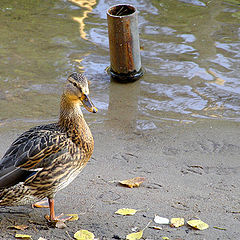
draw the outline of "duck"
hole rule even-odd
[[[94,141],[90,130],[84,118],[81,108],[83,106],[90,112],[95,113],[98,111],[90,99],[89,94],[88,80],[82,73],[73,73],[68,77],[64,86],[61,98],[59,119],[57,122],[34,127],[23,133],[12,143],[0,161],[0,207],[9,206],[16,206],[30,204],[43,199],[47,197],[49,205],[50,213],[48,220],[52,222],[60,220],[55,214],[54,207],[54,200],[56,193],[71,183],[78,175],[88,162],[93,152],[94,146]]]

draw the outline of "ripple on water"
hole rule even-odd
[[[142,64],[146,71],[144,77],[134,85],[122,86],[110,81],[105,69],[110,65],[109,60],[108,37],[106,14],[107,9],[117,2],[112,0],[91,1],[81,6],[68,1],[51,1],[38,4],[32,0],[27,9],[23,7],[23,13],[16,7],[21,5],[20,0],[16,0],[12,7],[10,3],[3,3],[2,9],[6,9],[0,16],[0,22],[9,22],[0,28],[0,56],[2,60],[0,64],[1,73],[0,80],[0,107],[1,111],[0,122],[5,116],[9,119],[22,119],[53,118],[58,115],[56,105],[62,90],[62,86],[68,74],[73,71],[84,72],[92,83],[91,87],[91,96],[93,101],[99,109],[98,118],[118,119],[117,112],[128,115],[134,112],[129,121],[135,120],[137,129],[155,129],[160,121],[192,121],[203,118],[220,119],[235,121],[240,121],[240,45],[239,41],[240,37],[239,22],[232,14],[238,11],[238,5],[226,4],[224,0],[212,1],[188,0],[164,0],[160,1],[134,0],[130,2],[138,9]],[[113,100],[115,112],[108,106],[113,106]],[[133,104],[130,100],[138,99]],[[123,0],[122,3],[130,3],[126,0]],[[128,103],[131,108],[125,107]],[[126,98],[123,102],[121,97]],[[127,110],[121,112],[123,108]]]

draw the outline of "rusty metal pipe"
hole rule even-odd
[[[113,6],[107,11],[108,31],[109,38],[110,58],[110,67],[108,71],[112,78],[118,81],[123,82],[130,82],[134,81],[138,79],[143,75],[143,71],[141,66],[140,47],[139,42],[138,23],[137,12],[136,8],[130,5],[124,5],[117,5]]]

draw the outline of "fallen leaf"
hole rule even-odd
[[[78,214],[66,214],[64,215],[72,217],[71,218],[67,220],[70,221],[77,221],[79,219]]]
[[[156,230],[162,230],[162,227],[156,226],[152,226],[148,227]]]
[[[17,225],[13,226],[6,227],[8,228],[20,230],[22,230],[22,231],[28,228],[28,226],[26,225]]]
[[[88,231],[89,230],[81,230],[77,231],[74,235],[74,238],[78,240],[94,240],[94,236],[95,237],[93,233]]]
[[[32,235],[21,234],[17,234],[16,233],[15,238],[22,239],[32,239],[31,236]]]
[[[161,217],[157,215],[155,215],[154,220],[155,223],[162,224],[169,224],[169,219]]]
[[[186,223],[192,227],[199,230],[204,230],[210,227],[209,226],[209,225],[200,220],[190,220]]]
[[[130,188],[137,187],[141,186],[139,185],[145,181],[145,178],[143,177],[136,177],[131,179],[120,181],[119,182],[120,184],[128,186]]]
[[[123,209],[119,209],[114,213],[121,215],[134,215],[137,211],[138,210],[126,208],[121,208]]]
[[[171,240],[167,237],[162,237],[162,239],[167,240]]]
[[[48,200],[45,200],[37,202],[33,204],[32,203],[32,207],[37,208],[49,208]]]
[[[137,240],[142,238],[143,234],[143,230],[140,231],[135,233],[128,234],[126,237],[127,240]]]
[[[240,211],[230,211],[230,213],[236,214],[240,213]]]
[[[184,218],[171,218],[170,225],[171,227],[175,227],[176,228],[180,227],[184,225]]]
[[[143,235],[143,231],[147,228],[148,228],[152,221],[149,221],[151,222],[147,222],[149,223],[141,230],[137,232],[129,234],[126,236],[126,240],[136,240],[141,239]]]
[[[228,230],[225,228],[215,226],[213,228],[220,230]]]

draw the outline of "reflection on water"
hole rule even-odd
[[[229,0],[210,1],[190,0],[134,0],[130,2],[139,10],[139,23],[142,63],[146,71],[144,77],[137,82],[130,84],[119,84],[111,81],[105,70],[109,65],[109,56],[106,10],[117,2],[112,0],[73,0],[35,1],[18,0],[12,1],[2,0],[0,10],[0,129],[25,122],[51,121],[57,119],[58,113],[59,96],[64,82],[68,74],[74,71],[84,72],[91,81],[91,97],[100,111],[94,116],[85,112],[89,122],[97,122],[113,128],[140,130],[151,129],[157,129],[164,124],[173,122],[184,123],[195,122],[201,119],[222,119],[226,121],[240,121],[240,69],[239,65],[240,55],[240,42],[239,5]]]
[[[79,23],[80,35],[83,39],[87,40],[86,35],[85,29],[85,25],[84,20],[88,17],[88,13],[92,12],[93,8],[92,7],[96,4],[96,0],[68,0],[71,2],[79,6],[84,9],[83,13],[81,17],[73,17],[73,20]]]
[[[136,120],[138,117],[138,104],[140,92],[140,82],[139,81],[129,84],[114,83],[114,82],[110,83],[109,94],[109,104],[107,113],[108,119],[106,122],[107,125],[113,128],[124,128],[133,130],[136,129],[137,124],[136,126],[137,121]]]

